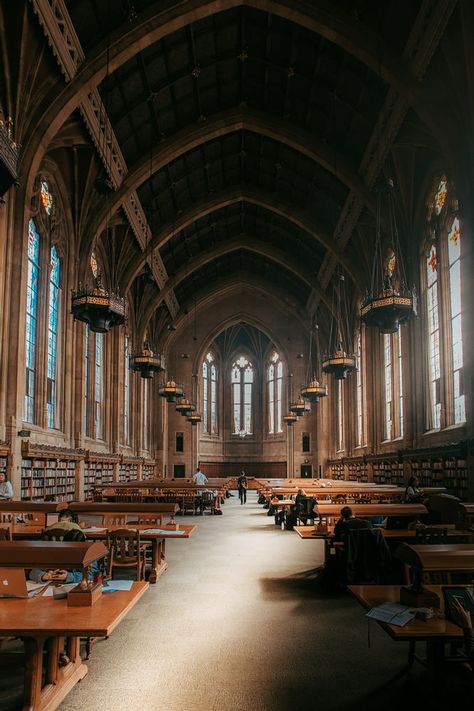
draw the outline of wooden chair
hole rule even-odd
[[[182,497],[182,508],[183,516],[187,511],[191,511],[194,516],[196,513],[196,507],[197,497],[193,494],[186,493]]]
[[[85,534],[81,531],[77,529],[65,530],[61,528],[55,529],[45,529],[42,533],[42,539],[49,541],[82,542],[86,540]]]
[[[10,541],[12,540],[12,536],[11,527],[6,525],[7,524],[3,524],[0,528],[0,541]]]
[[[152,527],[158,527],[162,525],[162,514],[144,513],[139,513],[137,519],[137,523],[140,525],[146,525]]]
[[[444,544],[448,543],[448,528],[426,527],[423,529],[416,530],[416,545],[425,545]]]
[[[145,555],[147,546],[140,543],[140,532],[135,529],[118,529],[114,531],[108,531],[107,536],[107,546],[109,550],[109,558],[108,575],[112,578],[114,568],[129,569],[136,569],[136,580],[143,580],[145,571]]]
[[[116,525],[123,526],[127,524],[127,513],[111,513],[103,516],[102,521],[102,525],[106,527],[109,526],[114,526]]]

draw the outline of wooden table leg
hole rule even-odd
[[[45,642],[45,638],[24,638],[23,640],[25,651],[24,699],[23,702],[23,711],[35,711],[40,708],[41,700],[42,670],[43,649]]]

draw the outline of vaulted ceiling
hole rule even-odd
[[[80,245],[88,253],[108,223],[111,213],[126,224],[131,215],[126,200],[141,208],[142,240],[123,236],[121,274],[129,294],[144,270],[155,276],[157,286],[144,290],[164,325],[163,302],[167,303],[169,321],[175,318],[169,297],[181,313],[221,282],[244,275],[270,289],[272,284],[290,295],[302,312],[309,314],[320,303],[330,306],[331,280],[337,269],[344,271],[351,285],[363,290],[371,257],[375,208],[374,185],[397,136],[427,135],[435,127],[422,124],[432,118],[419,83],[457,3],[446,0],[341,0],[337,3],[303,0],[278,0],[151,2],[144,0],[69,0],[62,8],[77,36],[74,41],[81,50],[62,104],[87,115],[80,80],[99,84],[99,124],[111,120],[103,135],[104,145],[115,144],[121,154],[122,172],[105,204],[99,196],[84,225]],[[106,150],[101,150],[106,170],[112,171]],[[39,17],[45,0],[32,1]],[[436,141],[431,135],[425,150],[433,152]]]

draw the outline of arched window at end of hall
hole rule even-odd
[[[279,434],[283,432],[282,423],[282,393],[283,371],[283,365],[278,353],[275,350],[270,357],[270,362],[267,367],[268,419],[268,434]]]
[[[233,434],[238,435],[242,434],[247,435],[252,434],[253,429],[252,414],[252,402],[254,375],[253,365],[246,357],[242,355],[233,363],[231,371],[232,398],[233,416]]]
[[[203,379],[203,432],[207,434],[217,434],[218,429],[217,422],[217,368],[214,356],[210,351],[204,359],[202,367]]]
[[[454,189],[444,175],[437,182],[428,205],[429,238],[425,255],[423,274],[426,291],[426,324],[428,339],[427,368],[427,429],[437,429],[465,423],[465,399],[463,381],[463,368],[464,362],[462,320],[462,231]]]

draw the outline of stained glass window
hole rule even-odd
[[[213,354],[210,351],[206,356],[202,366],[203,378],[203,432],[206,433],[216,434],[218,430],[217,421],[217,368]]]
[[[437,215],[440,214],[445,204],[447,196],[447,181],[444,176],[440,181],[434,200],[434,208]]]
[[[125,334],[124,343],[124,374],[123,409],[123,428],[124,444],[129,444],[130,440],[130,422],[129,418],[130,406],[130,382],[129,359],[129,336]]]
[[[99,333],[95,333],[95,369],[94,392],[94,403],[95,407],[94,419],[95,439],[103,439],[103,334]]]
[[[142,428],[143,436],[142,440],[143,442],[143,448],[148,451],[149,443],[149,406],[148,397],[149,393],[148,388],[149,379],[142,379],[143,408],[142,412],[143,416]]]
[[[52,211],[53,203],[53,198],[48,185],[46,181],[42,179],[40,189],[41,201],[46,212],[50,216]]]
[[[357,429],[356,436],[356,441],[358,448],[364,444],[364,426],[363,409],[364,405],[363,400],[363,379],[362,375],[363,371],[362,342],[362,333],[360,329],[357,334],[356,344],[357,360],[358,367],[356,373],[356,425]]]
[[[89,435],[89,421],[89,357],[90,337],[88,324],[85,325],[85,347],[84,370],[84,404],[83,421],[84,435]]]
[[[47,360],[47,426],[54,429],[56,425],[57,383],[56,371],[57,367],[58,327],[59,294],[60,282],[60,260],[55,246],[53,246],[50,251],[49,305],[48,314],[48,337]]]
[[[283,366],[278,353],[274,352],[270,359],[270,363],[267,368],[268,409],[268,430],[270,434],[282,433],[282,388]]]
[[[243,433],[248,434],[252,434],[252,391],[254,376],[254,370],[251,362],[242,355],[234,363],[232,367],[231,376],[233,407],[233,433],[238,434]]]
[[[427,305],[428,327],[429,361],[429,386],[431,427],[437,429],[441,426],[441,377],[440,354],[439,308],[438,303],[438,264],[436,246],[432,245],[428,256],[426,265],[427,283]]]
[[[456,216],[453,221],[447,238],[448,250],[449,290],[451,337],[451,344],[454,411],[454,425],[465,421],[465,400],[462,375],[463,369],[462,309],[461,304],[461,236],[459,220]]]
[[[403,369],[402,335],[402,331],[400,328],[397,335],[398,345],[398,389],[399,409],[398,416],[399,426],[397,435],[402,438],[404,434],[404,402]]]
[[[37,321],[40,269],[39,265],[40,257],[40,237],[36,229],[34,221],[30,218],[28,236],[28,266],[26,312],[26,327],[25,354],[26,358],[25,407],[24,418],[26,422],[34,423],[35,386],[36,362],[37,330]]]
[[[90,261],[90,265],[93,276],[96,278],[98,277],[98,264],[96,256],[94,252],[91,253]]]
[[[344,451],[344,401],[343,380],[337,380],[337,439],[337,451]]]

